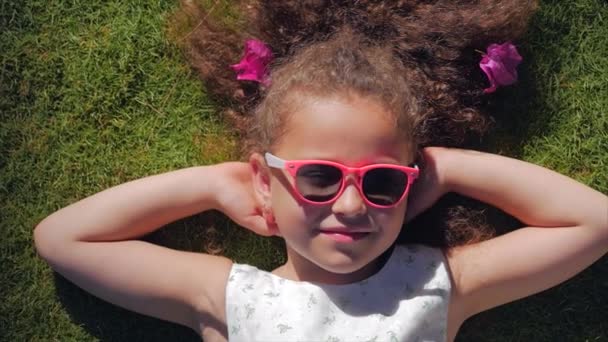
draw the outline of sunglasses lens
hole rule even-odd
[[[331,200],[338,192],[341,186],[342,178],[342,172],[337,168],[329,165],[317,164],[311,164],[300,167],[296,175],[296,188],[302,196],[308,200],[315,202],[325,202]]]
[[[376,168],[365,173],[362,186],[363,191],[367,199],[371,202],[378,205],[387,206],[392,205],[399,201],[406,189],[408,182],[408,177],[406,173],[395,169],[387,168]]]

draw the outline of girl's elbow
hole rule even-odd
[[[50,255],[51,245],[51,241],[50,243],[51,237],[49,232],[51,227],[44,226],[41,222],[35,228],[33,232],[34,248],[35,246],[36,251],[41,258],[48,260],[48,256]]]
[[[66,250],[67,242],[58,234],[56,232],[52,225],[47,225],[43,221],[35,227],[33,234],[34,246],[39,256],[46,261],[50,263],[59,255],[61,250]]]

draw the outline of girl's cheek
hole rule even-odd
[[[390,230],[396,229],[400,230],[405,220],[405,207],[400,207],[389,211],[383,212],[378,212],[373,215],[373,220],[374,218],[375,223],[386,229],[392,229]]]

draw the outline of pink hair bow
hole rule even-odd
[[[491,93],[495,92],[498,86],[503,86],[510,85],[516,82],[518,78],[517,70],[516,69],[522,59],[514,45],[509,42],[502,44],[492,44],[488,46],[486,54],[483,54],[483,57],[479,64],[480,67],[489,79],[490,87],[484,89],[484,93]]]
[[[250,39],[245,42],[245,55],[238,64],[231,65],[231,68],[237,72],[237,80],[245,80],[258,82],[265,86],[269,86],[271,82],[270,81],[268,66],[273,58],[272,52],[266,44],[260,40]]]

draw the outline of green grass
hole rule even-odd
[[[0,227],[2,234],[0,249],[2,271],[0,275],[0,341],[83,340],[197,340],[187,329],[122,310],[92,297],[52,272],[33,250],[32,228],[47,215],[81,198],[126,181],[187,166],[213,163],[236,158],[236,143],[201,85],[190,71],[177,46],[168,38],[167,21],[177,5],[175,1],[100,2],[78,1],[0,1]],[[487,143],[488,149],[543,165],[574,178],[608,194],[608,82],[608,5],[602,1],[545,1],[522,51],[521,83],[502,90],[496,102],[497,131]],[[465,324],[459,336],[461,341],[608,341],[608,260],[604,258],[573,279],[544,293],[478,315]],[[228,243],[227,254],[238,261],[251,263],[268,269],[282,260],[278,241],[259,238],[237,228],[213,212],[176,222],[149,237],[153,241],[181,249],[201,250],[211,233],[220,234]],[[221,5],[215,13],[235,15]]]

